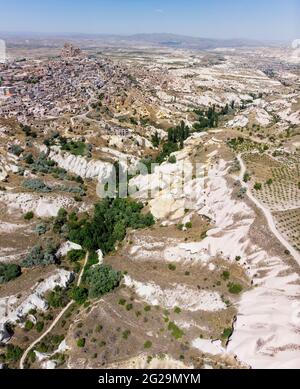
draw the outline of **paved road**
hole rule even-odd
[[[247,188],[247,195],[252,202],[263,212],[268,224],[269,228],[271,231],[281,243],[290,253],[294,258],[300,266],[300,253],[281,235],[276,226],[272,215],[269,209],[259,202],[258,199],[253,196],[250,189],[249,190],[249,185],[243,182],[243,178],[246,171],[246,167],[244,162],[242,159],[241,155],[238,155],[238,160],[241,166],[241,173],[239,179],[242,185]]]
[[[27,357],[29,352],[40,342],[41,342],[44,337],[50,333],[69,308],[70,308],[73,303],[73,301],[72,301],[68,303],[68,304],[60,313],[55,319],[54,321],[48,329],[36,340],[26,349],[21,358],[20,363],[20,369],[24,369],[24,363]],[[87,253],[85,259],[83,267],[81,271],[78,279],[77,286],[80,286],[84,270],[88,260],[89,253]]]

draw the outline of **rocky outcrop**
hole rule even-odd
[[[107,179],[112,176],[113,170],[113,166],[111,163],[100,161],[90,160],[92,161],[87,161],[84,157],[76,156],[66,152],[62,152],[59,147],[56,146],[51,148],[49,158],[56,162],[59,166],[64,169],[85,179],[89,178],[94,179],[98,179],[99,182]]]
[[[0,201],[6,204],[9,211],[12,212],[18,211],[24,214],[25,213],[30,211],[34,211],[35,215],[42,218],[52,217],[56,217],[60,208],[68,208],[74,205],[75,201],[65,196],[50,195],[46,196],[38,194],[32,193],[20,193],[0,192]]]
[[[80,49],[79,48],[75,48],[72,44],[68,43],[65,43],[61,51],[61,57],[66,58],[71,58],[80,56],[82,53]]]
[[[9,323],[16,324],[22,321],[30,311],[30,310],[35,309],[42,311],[46,311],[48,309],[48,305],[44,298],[46,293],[58,286],[64,288],[66,288],[74,279],[74,274],[62,269],[56,269],[54,274],[32,288],[31,293],[21,300],[14,296],[10,296],[0,299],[0,342],[8,342],[11,336],[7,330],[7,324]]]
[[[57,252],[56,255],[58,257],[63,257],[69,253],[70,251],[75,250],[81,250],[82,248],[81,246],[75,243],[68,241],[61,245],[61,246]]]

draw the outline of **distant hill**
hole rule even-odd
[[[0,38],[7,40],[8,45],[15,46],[23,45],[28,46],[61,46],[62,42],[66,40],[76,42],[82,41],[96,44],[97,42],[109,45],[146,45],[187,49],[204,50],[208,50],[218,48],[230,48],[249,47],[274,46],[279,43],[267,42],[243,39],[214,39],[197,37],[193,37],[168,33],[139,34],[131,35],[116,35],[94,34],[66,33],[47,34],[43,33],[0,33]]]
[[[144,42],[157,45],[164,46],[181,48],[200,49],[212,49],[220,47],[244,47],[242,46],[253,47],[262,46],[266,44],[258,41],[239,39],[233,39],[227,40],[204,38],[200,38],[166,33],[164,34],[137,34],[124,38],[130,41]]]

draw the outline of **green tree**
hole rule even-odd
[[[35,327],[37,332],[40,333],[43,331],[44,327],[44,322],[37,322]]]
[[[10,362],[15,362],[19,361],[23,353],[23,351],[19,346],[15,346],[11,344],[8,344],[6,348],[5,359]]]
[[[98,265],[88,270],[85,276],[85,281],[89,288],[89,296],[92,298],[96,298],[108,293],[118,286],[120,282],[122,277],[120,272],[113,269],[109,266],[105,265]]]
[[[13,264],[6,264],[2,263],[1,265],[0,263],[0,285],[4,283],[8,282],[14,279],[15,279],[21,275],[21,268],[19,265]]]
[[[69,294],[70,298],[74,300],[77,304],[82,305],[85,303],[88,297],[88,289],[87,289],[83,287],[76,287],[72,289]]]
[[[73,263],[76,262],[80,261],[85,257],[86,253],[84,250],[72,250],[68,252],[67,257],[69,261]]]

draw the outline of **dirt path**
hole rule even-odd
[[[246,167],[244,162],[242,159],[241,155],[238,155],[237,158],[241,166],[241,171],[240,175],[239,180],[244,187],[247,188],[247,195],[252,202],[263,212],[268,224],[270,230],[287,250],[289,251],[299,265],[300,265],[300,253],[283,237],[277,229],[272,215],[269,209],[259,202],[258,199],[253,196],[250,189],[248,184],[243,181],[244,174],[246,173]]]
[[[25,351],[22,356],[20,362],[20,369],[24,369],[24,363],[28,355],[28,354],[34,347],[36,345],[47,335],[50,333],[59,321],[71,306],[74,302],[72,301],[68,303],[68,304],[60,313],[55,319],[49,328],[37,339],[32,343],[30,345]],[[80,286],[85,267],[87,263],[89,255],[89,253],[87,252],[84,263],[77,282],[77,286]]]

